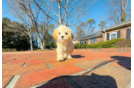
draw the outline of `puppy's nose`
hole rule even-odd
[[[64,38],[64,36],[62,36],[60,37]]]

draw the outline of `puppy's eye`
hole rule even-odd
[[[68,35],[67,31],[65,34]]]
[[[60,35],[60,32],[59,33]]]

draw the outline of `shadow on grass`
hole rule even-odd
[[[55,78],[42,85],[36,88],[117,88],[116,82],[114,78],[110,76],[102,76],[92,73],[91,76],[82,76],[84,75],[80,76],[63,76]]]

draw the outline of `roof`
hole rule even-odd
[[[102,36],[102,32],[99,31],[95,33],[88,36],[84,37],[78,40],[84,40],[97,37],[101,37]]]
[[[131,19],[128,20],[120,23],[119,23],[111,27],[105,29],[106,32],[107,31],[108,31],[119,28],[131,25]],[[102,31],[103,32],[105,31],[104,30]]]

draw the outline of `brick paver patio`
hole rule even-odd
[[[72,57],[74,58],[60,62],[56,62],[56,52],[57,51],[53,50],[51,51],[44,51],[38,52],[40,51],[34,52],[24,52],[4,53],[2,55],[2,88],[125,88],[129,86],[130,86],[131,80],[131,52],[98,52],[78,51],[74,51]]]

